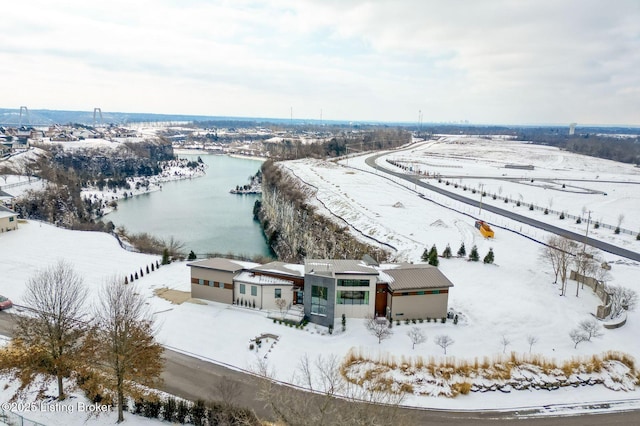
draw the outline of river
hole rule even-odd
[[[236,158],[224,155],[212,155],[202,154],[201,158],[208,166],[204,177],[163,183],[162,190],[119,201],[118,210],[106,215],[105,220],[110,220],[117,226],[124,226],[129,233],[148,233],[163,239],[174,238],[185,244],[183,250],[187,253],[192,250],[201,257],[209,253],[231,253],[249,256],[258,255],[269,255],[270,251],[267,245],[259,223],[253,220],[252,212],[255,201],[260,195],[240,195],[230,194],[229,190],[249,182],[248,178],[259,170],[262,162],[258,160]],[[180,158],[197,159],[199,155],[179,155]]]

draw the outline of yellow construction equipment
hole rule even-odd
[[[493,238],[494,236],[494,232],[491,228],[487,223],[483,221],[478,220],[475,222],[475,226],[485,238]]]

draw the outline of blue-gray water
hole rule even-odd
[[[191,250],[200,255],[214,252],[250,255],[269,255],[269,250],[259,224],[253,220],[252,209],[258,195],[237,195],[228,193],[231,188],[248,183],[248,177],[256,173],[261,165],[261,161],[206,154],[200,156],[208,166],[205,177],[162,183],[163,190],[119,201],[118,210],[105,216],[105,220],[110,220],[117,226],[124,226],[130,234],[145,232],[166,240],[172,236],[184,243],[184,250],[187,254]],[[182,158],[197,159],[198,155],[178,155]]]

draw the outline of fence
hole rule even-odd
[[[28,419],[20,415],[10,411],[4,409],[0,407],[0,424],[5,424],[9,426],[45,426],[44,424]]]
[[[610,296],[603,284],[595,278],[580,274],[572,270],[570,272],[570,279],[577,281],[591,288],[595,294],[599,297],[603,304],[597,307],[596,318],[603,319],[610,315],[611,310]]]

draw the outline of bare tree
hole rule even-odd
[[[281,315],[281,318],[284,319],[285,311],[286,313],[287,301],[283,298],[279,298],[275,300],[276,307],[277,306],[278,307]]]
[[[617,226],[619,229],[621,225],[625,218],[625,215],[622,213],[621,212],[618,216],[617,221]]]
[[[126,285],[121,284],[119,279],[114,279],[101,289],[99,302],[95,314],[96,325],[91,334],[90,345],[96,355],[98,364],[107,372],[105,387],[113,391],[117,397],[118,415],[118,422],[122,422],[126,395],[140,395],[140,385],[152,387],[159,385],[163,365],[162,354],[164,348],[154,340],[153,321],[147,309],[143,298],[132,284]]]
[[[215,389],[220,398],[225,405],[232,406],[242,393],[242,390],[239,382],[228,377],[224,375],[218,380],[215,386]]]
[[[529,353],[531,353],[533,345],[539,341],[538,337],[533,335],[528,335],[527,337],[527,341],[529,345]]]
[[[506,347],[511,344],[511,340],[505,335],[503,334],[501,338],[500,342],[503,348],[503,354],[506,353]]]
[[[543,257],[549,260],[552,264],[556,277],[556,281],[559,274],[561,281],[561,295],[565,296],[569,269],[575,246],[575,242],[563,237],[552,236],[547,240],[547,244],[543,250]]]
[[[635,309],[638,303],[638,295],[636,291],[625,287],[620,286],[606,285],[606,291],[610,294],[611,312],[611,318],[618,318],[626,310],[631,311]]]
[[[263,380],[258,398],[265,402],[282,424],[293,426],[322,426],[330,424],[351,425],[384,425],[391,424],[399,426],[415,424],[415,422],[403,417],[398,408],[404,396],[402,392],[392,393],[355,385],[344,378],[341,373],[342,361],[335,356],[318,356],[314,361],[305,356],[301,359],[292,379],[293,383],[314,391],[301,399],[298,391],[288,387],[276,385],[273,380]],[[269,368],[260,368],[266,372]]]
[[[453,339],[450,336],[446,335],[439,335],[435,338],[434,342],[444,350],[444,354],[446,355],[448,347],[455,343]]]
[[[366,320],[366,327],[369,332],[378,338],[378,343],[380,344],[382,340],[390,338],[393,334],[392,329],[388,327],[388,323],[386,318],[379,318],[368,317]]]
[[[577,273],[584,277],[595,274],[595,271],[598,265],[598,259],[592,251],[585,248],[585,250],[577,253],[572,259],[572,263],[575,268]],[[579,297],[580,282],[584,288],[584,282],[585,278],[578,278],[576,281],[576,297]]]
[[[407,333],[413,344],[412,349],[415,349],[415,345],[418,344],[425,342],[427,338],[423,331],[418,327],[412,327]]]
[[[601,326],[596,319],[591,319],[581,321],[579,324],[579,328],[583,331],[586,336],[588,342],[594,337],[600,337],[603,335]]]
[[[571,339],[574,344],[574,348],[577,348],[577,345],[580,343],[588,340],[586,334],[585,334],[581,331],[577,329],[574,329],[570,331],[569,335]]]
[[[40,354],[39,361],[40,365],[22,366],[27,369],[38,369],[57,378],[59,400],[65,399],[62,379],[69,376],[82,353],[80,341],[86,330],[84,306],[87,298],[87,291],[83,284],[82,279],[67,262],[61,260],[54,265],[40,271],[28,280],[23,303],[32,310],[31,315],[17,317],[17,334],[27,350]]]

